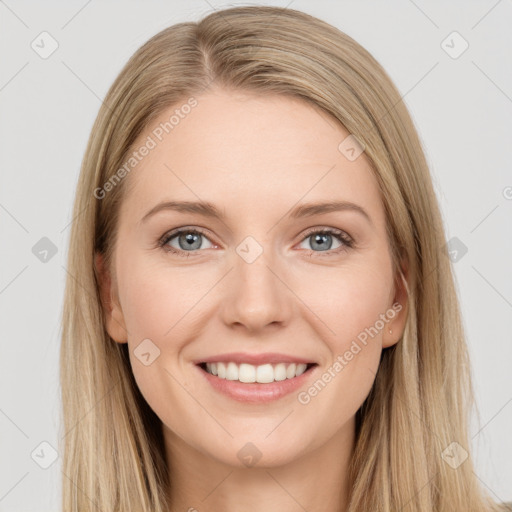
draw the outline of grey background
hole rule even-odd
[[[0,511],[51,511],[60,507],[61,462],[59,458],[45,470],[40,466],[51,462],[51,448],[41,442],[57,447],[60,410],[58,375],[61,312],[72,201],[86,142],[102,98],[127,59],[147,39],[165,27],[182,21],[196,20],[212,10],[239,4],[208,1],[100,1],[36,2],[0,0],[0,171],[0,217],[3,239],[0,264],[1,349],[0,366]],[[471,432],[477,476],[497,500],[512,500],[512,374],[512,283],[510,265],[512,250],[512,174],[511,170],[512,86],[512,1],[419,1],[288,1],[282,2],[251,2],[303,10],[337,26],[367,48],[386,69],[399,88],[418,128],[431,168],[449,237],[458,254],[453,264],[466,327],[480,419],[473,417]],[[30,45],[45,30],[59,43],[56,51],[44,60]],[[456,58],[464,43],[451,34],[457,30],[470,46]],[[54,244],[55,255],[38,253],[50,244]]]

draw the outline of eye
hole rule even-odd
[[[202,241],[207,240],[209,241],[205,234],[199,229],[181,228],[163,236],[158,245],[165,250],[181,256],[189,257],[189,253],[193,252],[199,249],[203,249],[213,247],[212,243],[209,247],[203,247]],[[175,237],[176,239],[177,247],[169,244]]]
[[[321,252],[327,252],[326,256],[339,253],[353,247],[354,243],[351,237],[342,231],[334,228],[321,228],[323,229],[313,228],[306,233],[302,243],[308,240],[311,240],[310,244],[313,250],[309,250],[310,254]],[[340,244],[337,248],[331,250],[332,246],[332,240],[333,238],[337,239]]]
[[[158,246],[168,252],[182,256],[188,257],[200,249],[205,249],[213,247],[213,245],[202,230],[195,228],[179,228],[163,236],[158,243]],[[340,230],[332,228],[311,228],[305,235],[301,243],[311,239],[311,245],[313,249],[308,250],[311,256],[315,253],[319,253],[326,252],[325,256],[337,254],[354,246],[354,242],[351,237],[344,232]],[[332,249],[332,238],[337,239],[339,247]],[[204,247],[202,241],[207,240],[210,246]],[[169,243],[175,240],[177,246]]]

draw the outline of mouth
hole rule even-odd
[[[238,403],[251,404],[255,405],[273,402],[295,393],[302,387],[307,385],[316,376],[318,363],[265,363],[258,366],[250,364],[219,361],[217,362],[202,362],[195,365],[209,388]]]
[[[296,379],[309,372],[319,364],[315,363],[281,363],[254,365],[246,363],[238,364],[232,361],[220,361],[216,362],[201,362],[196,365],[206,373],[213,377],[246,384],[268,384]]]
[[[194,365],[208,388],[239,403],[256,404],[268,403],[292,395],[313,380],[321,369],[318,363],[296,355],[273,352],[257,353],[235,352],[229,352],[199,359],[193,361]]]

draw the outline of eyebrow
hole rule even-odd
[[[202,201],[198,202],[180,201],[167,201],[158,204],[148,211],[141,220],[141,223],[146,221],[152,216],[161,211],[169,210],[200,215],[205,217],[218,219],[224,222],[225,216],[216,206],[211,203]],[[363,207],[354,203],[347,201],[333,201],[329,202],[302,204],[293,209],[288,216],[295,219],[338,211],[355,211],[362,215],[369,223],[373,225],[372,219]]]

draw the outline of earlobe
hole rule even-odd
[[[407,268],[407,264],[402,264],[395,279],[395,295],[392,306],[396,313],[394,317],[386,327],[383,334],[382,345],[383,348],[387,348],[396,344],[401,338],[403,334],[408,313],[408,303]]]
[[[100,293],[102,309],[104,313],[106,329],[112,339],[119,343],[127,343],[127,332],[123,314],[117,296],[117,291],[114,289],[110,273],[105,267],[103,255],[100,253],[96,253],[94,258]]]

